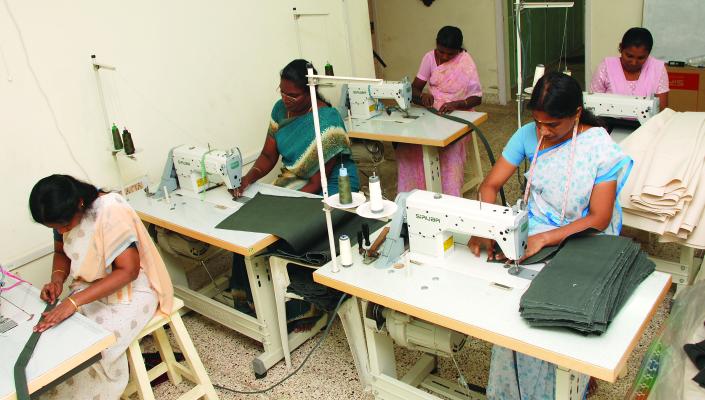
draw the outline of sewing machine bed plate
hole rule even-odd
[[[114,343],[115,339],[113,334],[80,314],[75,314],[56,327],[46,331],[40,338],[34,353],[26,369],[30,392],[34,392],[62,376]],[[23,284],[3,293],[3,297],[0,301],[9,301],[33,316],[31,320],[25,320],[16,327],[0,336],[0,400],[15,399],[13,370],[15,362],[32,332],[33,326],[37,323],[45,305],[39,298],[39,290],[28,284]],[[8,277],[8,287],[16,281]]]
[[[419,118],[414,119],[404,119],[400,111],[395,111],[389,116],[384,113],[368,120],[352,119],[352,126],[347,118],[345,123],[350,137],[355,138],[424,145],[444,147],[451,143],[469,131],[466,125],[440,117],[421,107],[411,107],[408,113]],[[455,111],[450,115],[465,119],[478,125],[486,121],[488,117],[485,112]]]
[[[670,275],[655,271],[639,286],[612,323],[608,331],[601,336],[585,336],[566,330],[532,328],[520,316],[518,310],[520,297],[529,285],[514,284],[521,277],[499,282],[516,288],[509,290],[492,284],[502,266],[472,255],[466,246],[456,245],[455,254],[447,259],[444,266],[434,266],[430,264],[411,265],[411,270],[379,269],[363,264],[353,248],[354,262],[353,267],[343,268],[337,273],[332,273],[330,263],[314,272],[314,281],[355,296],[416,317],[556,364],[580,372],[611,382],[615,381],[656,310],[670,287]],[[496,272],[487,274],[486,269]]]

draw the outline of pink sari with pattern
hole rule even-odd
[[[471,96],[483,96],[476,66],[470,55],[464,50],[451,60],[435,67],[432,71],[428,80],[430,93],[434,96],[434,108],[438,109],[444,104],[451,101],[463,100]],[[442,193],[462,197],[462,187],[464,183],[464,173],[467,157],[466,147],[470,137],[466,135],[440,150]],[[398,168],[398,182],[397,191],[402,192],[418,189],[426,190],[423,164],[422,147],[418,145],[399,143],[395,151]]]

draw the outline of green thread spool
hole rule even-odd
[[[123,149],[123,141],[122,141],[118,127],[113,123],[111,130],[112,134],[113,144],[114,142],[114,150],[119,150]]]
[[[352,203],[352,197],[350,179],[347,169],[342,165],[339,171],[338,182],[338,186],[339,200],[340,204],[348,204]]]
[[[131,135],[131,133],[125,128],[123,131],[123,137],[122,137],[124,144],[125,154],[127,155],[131,155],[135,153],[135,149],[133,141]]]

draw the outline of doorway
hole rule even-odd
[[[522,68],[522,79],[526,88],[533,82],[535,66],[542,63],[547,70],[567,70],[583,87],[585,82],[585,0],[574,0],[574,6],[570,8],[524,9],[521,16]],[[505,0],[505,41],[507,48],[510,93],[516,94],[517,75],[516,68],[516,41],[514,8],[515,0]]]

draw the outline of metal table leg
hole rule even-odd
[[[253,367],[256,377],[260,378],[265,376],[268,369],[282,359],[284,354],[279,334],[279,329],[276,311],[276,305],[274,295],[274,291],[269,264],[267,258],[255,256],[256,257],[245,257],[245,262],[248,278],[252,292],[255,309],[262,336],[261,342],[264,348],[264,352],[257,356],[253,361]]]
[[[345,333],[348,341],[356,368],[363,387],[367,387],[370,383],[370,375],[367,349],[360,311],[359,301],[357,297],[352,297],[344,302],[341,306],[338,312]]]
[[[556,375],[555,398],[557,400],[582,400],[584,397],[584,393],[587,388],[589,378],[585,375],[577,373],[571,370],[556,366]]]
[[[440,193],[442,192],[440,160],[439,155],[438,147],[426,145],[423,145],[422,148],[426,190],[429,191]]]
[[[470,134],[470,141],[469,145],[472,147],[467,150],[468,154],[468,157],[464,174],[464,183],[461,192],[463,194],[475,187],[480,185],[484,179],[483,174],[481,160],[478,145],[477,135],[471,132]]]

